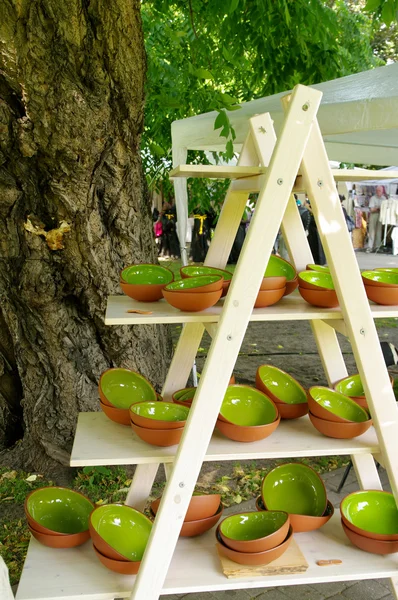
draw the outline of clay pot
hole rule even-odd
[[[393,507],[394,521],[396,517],[396,504],[392,494],[386,491],[378,490],[363,490],[359,492],[354,492],[345,497],[340,504],[340,513],[342,522],[352,531],[363,537],[381,541],[393,541],[398,542],[398,533],[377,533],[361,528],[350,521],[344,514],[343,505],[351,501],[348,499],[358,498],[357,502],[361,505],[363,511],[363,503],[366,504],[366,495],[375,492],[378,497],[377,508],[369,518],[369,523],[374,526],[374,522],[377,518],[377,525],[380,526],[384,519],[388,518],[389,509]],[[380,498],[387,500],[387,507],[380,502]]]
[[[218,419],[216,423],[216,428],[226,437],[232,440],[240,442],[251,442],[260,440],[265,438],[272,434],[279,424],[280,422],[280,414],[274,422],[265,425],[251,426],[240,426]]]
[[[120,286],[124,294],[133,299],[137,301],[144,302],[154,302],[160,300],[163,296],[162,291],[166,284],[151,284],[143,285],[129,284],[120,280]]]
[[[260,290],[260,291],[281,289],[286,287],[286,282],[287,280],[285,276],[275,276],[271,277],[264,277],[261,283]]]
[[[298,284],[300,288],[303,288],[308,290],[321,291],[331,291],[330,289],[322,286],[316,285],[306,281],[300,277],[300,274],[298,274]]]
[[[131,422],[131,426],[134,432],[141,439],[151,445],[164,447],[171,446],[178,444],[181,438],[184,428],[160,430],[161,429],[151,429],[140,427]]]
[[[129,410],[121,409],[116,408],[108,405],[100,401],[101,408],[108,418],[113,421],[120,424],[130,426],[130,419]]]
[[[286,296],[292,293],[298,286],[298,279],[297,275],[291,280],[287,280],[286,285],[286,289],[284,293],[284,296]]]
[[[339,304],[336,292],[333,290],[323,290],[317,291],[299,287],[299,292],[303,299],[310,304],[316,307],[331,308],[337,307]]]
[[[210,276],[203,275],[194,278],[190,277],[187,279],[194,280],[192,279],[199,280],[195,282],[195,287],[182,287],[178,290],[178,286],[184,286],[186,285],[185,281],[184,283],[180,280],[172,283],[171,288],[166,287],[166,291],[169,291],[181,293],[200,293],[213,292],[222,289],[224,278],[218,275]],[[204,278],[208,279],[209,277],[216,281],[208,283],[204,285],[200,285],[200,280]]]
[[[383,555],[390,554],[398,552],[398,541],[383,541],[369,538],[358,534],[345,525],[345,524],[342,520],[341,522],[344,532],[353,545],[367,552]]]
[[[114,560],[105,556],[98,550],[94,544],[93,545],[94,550],[97,557],[104,566],[110,570],[120,574],[127,575],[132,575],[137,574],[141,563],[141,561],[134,562],[132,561],[125,561]]]
[[[389,305],[393,306],[398,305],[398,287],[394,288],[390,287],[378,287],[369,285],[365,285],[366,294],[369,300],[381,305]]]
[[[354,400],[336,391],[329,388],[324,388],[321,386],[313,386],[307,391],[308,404],[310,413],[314,416],[329,422],[340,423],[366,422],[366,414],[362,410],[357,408],[355,403],[353,404]],[[352,413],[352,409],[350,409],[350,405],[354,407],[354,412],[360,412],[362,421],[346,418],[337,414],[336,414],[315,400],[312,394],[312,391],[317,389],[325,390],[325,393],[333,394],[331,397],[333,403],[333,396],[344,406],[348,405],[349,410],[351,410],[351,413],[347,412],[347,416],[356,416],[351,414]]]
[[[181,293],[173,291],[168,291],[164,289],[162,293],[167,302],[172,306],[182,311],[191,312],[199,312],[207,309],[215,305],[221,297],[222,289],[213,292],[191,293]]]
[[[133,410],[129,409],[129,414],[131,422],[140,427],[144,428],[160,430],[175,429],[184,428],[189,412],[189,407],[182,408],[175,406],[176,403],[172,402],[170,403],[163,403],[159,406],[166,409],[169,413],[171,408],[172,412],[176,412],[181,414],[174,414],[174,417],[181,417],[185,416],[185,418],[178,420],[153,419],[146,416],[147,412],[146,411],[142,414],[138,414]],[[136,405],[130,408],[138,410],[141,404],[145,407],[146,403],[136,403]],[[151,403],[151,409],[158,406]]]
[[[259,291],[253,308],[260,308],[270,306],[278,302],[285,294],[285,287],[273,290],[270,289],[262,291]]]
[[[372,426],[372,420],[370,419],[364,422],[358,423],[354,422],[338,423],[322,419],[315,416],[309,411],[309,418],[316,429],[325,436],[337,439],[351,439],[359,436],[366,432]]]
[[[221,502],[221,495],[217,494],[209,494],[207,495],[194,495],[191,500],[185,517],[184,522],[198,521],[212,517],[217,513]],[[156,515],[160,504],[161,498],[159,498],[151,503],[151,511]]]
[[[79,533],[73,534],[59,535],[55,535],[45,534],[35,530],[32,526],[28,524],[29,530],[33,536],[38,541],[43,545],[53,548],[70,548],[79,546],[86,542],[90,537],[89,530]]]
[[[222,515],[223,511],[223,506],[224,505],[220,504],[217,512],[213,515],[204,519],[195,520],[189,521],[184,521],[180,533],[180,537],[192,537],[200,535],[206,532],[216,525]]]
[[[301,515],[289,513],[290,523],[294,533],[305,532],[316,530],[320,528],[328,522],[334,513],[334,507],[328,499],[326,508],[322,516]],[[266,510],[261,495],[257,497],[256,504],[256,510],[261,511]]]
[[[239,564],[246,565],[263,565],[268,564],[280,557],[287,549],[293,538],[293,530],[291,526],[289,531],[285,541],[278,546],[269,550],[255,553],[239,552],[227,547],[223,542],[221,538],[219,526],[216,531],[217,545],[218,551],[227,558]]]
[[[398,289],[398,283],[391,283],[388,281],[382,281],[371,278],[373,276],[369,273],[370,277],[367,277],[365,273],[369,272],[364,272],[360,275],[362,276],[362,280],[365,286],[378,287],[392,289]],[[386,276],[391,281],[397,280],[396,274],[388,274],[388,272],[383,272],[377,273],[377,269],[370,273],[379,275],[381,279]]]
[[[89,530],[92,541],[95,549],[105,558],[120,562],[126,562],[131,563],[131,561],[126,557],[118,552],[103,539],[98,533],[92,525],[90,519],[89,526]]]
[[[239,540],[235,538],[229,537],[223,533],[222,528],[223,523],[220,524],[219,533],[224,545],[229,548],[238,552],[249,553],[256,553],[265,551],[276,547],[283,543],[289,533],[290,523],[289,515],[282,511],[260,511],[252,513],[261,518],[258,512],[263,512],[263,516],[270,515],[278,515],[278,519],[285,519],[284,523],[278,529],[267,535],[255,539],[245,540]],[[239,515],[232,515],[233,517],[240,516]],[[250,513],[242,513],[244,515]]]
[[[289,404],[282,402],[280,402],[274,399],[274,402],[277,408],[280,415],[281,419],[285,420],[292,419],[296,419],[308,414],[309,408],[308,403],[293,404]]]
[[[105,405],[123,410],[128,410],[131,405],[136,402],[147,401],[155,401],[157,397],[156,391],[148,380],[140,374],[129,369],[121,368],[109,368],[101,374],[98,386],[98,390],[101,402]],[[106,397],[106,391],[112,398],[113,402]],[[113,392],[115,389],[121,390],[115,396]],[[109,379],[113,380],[113,385],[109,386]],[[121,403],[121,397],[124,397]]]
[[[182,400],[178,399],[177,395],[184,390],[187,392],[191,390],[193,391],[193,396],[197,388],[196,387],[192,387],[190,388],[184,388],[180,390],[177,390],[172,396],[172,401],[177,404],[184,406],[189,407],[191,406],[193,401],[193,397],[186,400]]]

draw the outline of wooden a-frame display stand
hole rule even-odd
[[[136,577],[117,576],[100,565],[89,544],[72,550],[54,551],[31,541],[16,600],[109,600],[124,597],[134,600],[156,600],[160,594],[183,593],[384,577],[398,577],[398,555],[381,556],[364,553],[349,544],[336,515],[319,531],[297,534],[296,539],[309,565],[307,573],[228,580],[223,574],[215,547],[214,530],[197,538],[177,539],[203,461],[350,454],[361,486],[368,489],[382,489],[373,456],[385,465],[394,494],[398,499],[398,412],[380,347],[373,318],[398,315],[398,308],[369,306],[346,225],[316,118],[321,92],[298,85],[292,94],[284,99],[285,123],[277,142],[269,113],[250,118],[250,129],[236,168],[228,168],[226,176],[236,175],[230,186],[206,261],[210,265],[224,269],[250,192],[259,191],[256,208],[224,306],[197,313],[181,313],[162,302],[143,305],[124,297],[109,298],[106,324],[185,323],[163,390],[165,399],[185,385],[205,328],[213,339],[183,437],[177,449],[152,447],[139,440],[128,429],[111,422],[101,413],[82,413],[79,418],[71,461],[71,466],[137,464],[136,472],[126,500],[127,504],[142,509],[149,494],[160,463],[165,463],[168,481],[139,573]],[[307,417],[282,423],[268,439],[248,444],[229,441],[213,430],[249,321],[309,319],[330,385],[347,374],[335,331],[348,335],[364,385],[375,428],[355,440],[335,440],[323,437],[311,425]],[[296,189],[305,189],[309,196],[340,303],[340,309],[318,309],[307,305],[296,294],[267,309],[252,309],[280,224],[290,253],[298,272],[313,260],[292,194]],[[324,568],[315,565],[318,559],[340,559],[343,563]],[[152,311],[152,315],[126,314],[129,307]],[[186,176],[190,169],[183,167],[173,170],[174,177]],[[219,169],[209,175],[220,176]]]

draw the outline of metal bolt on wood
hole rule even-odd
[[[280,177],[277,181],[278,186],[279,185],[282,185],[283,183],[283,179],[281,178]]]

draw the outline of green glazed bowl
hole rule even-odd
[[[299,280],[317,287],[333,290],[335,289],[331,275],[327,272],[321,272],[308,270],[299,273]]]
[[[101,376],[99,386],[99,390],[101,399],[105,398],[114,407],[127,410],[133,404],[137,402],[148,401],[156,401],[156,392],[150,383],[141,375],[128,369],[118,368],[106,370]]]
[[[230,385],[227,389],[220,411],[220,415],[228,422],[240,426],[253,426],[264,425],[272,423],[277,419],[278,415],[277,409],[273,402],[266,395],[252,387],[241,385]]]
[[[144,515],[138,511],[126,505],[111,504],[98,507],[92,513],[90,519],[91,525],[95,531],[110,547],[130,561],[139,561],[142,559],[152,527],[152,522]]]
[[[186,266],[180,268],[181,274],[190,277],[194,277],[206,275],[215,275],[222,276],[226,282],[232,279],[233,274],[229,272],[224,270],[206,266]]]
[[[270,396],[272,400],[289,404],[298,404],[307,403],[307,396],[305,391],[301,385],[292,377],[280,369],[271,365],[262,365],[257,369],[256,380],[256,386],[262,391]]]
[[[175,281],[171,283],[166,286],[166,290],[171,291],[178,291],[197,288],[212,284],[222,280],[219,275],[203,275],[196,277],[192,277]]]
[[[376,268],[375,271],[387,272],[396,273],[398,274],[398,268]]]
[[[334,387],[336,391],[349,397],[361,397],[365,395],[365,392],[359,374],[356,374],[345,378],[336,383]]]
[[[347,396],[331,389],[321,386],[315,386],[310,388],[308,392],[309,396],[309,404],[310,412],[317,417],[332,421],[348,421],[361,423],[369,420],[369,415],[365,409],[360,406],[353,400]]]
[[[175,422],[184,421],[187,419],[189,412],[189,408],[170,402],[144,402],[140,403],[137,403],[131,406],[130,412],[139,416],[152,420],[158,420],[168,422]]]
[[[150,284],[163,285],[170,283],[174,277],[172,271],[162,266],[150,264],[141,264],[139,265],[133,265],[125,268],[121,273],[122,280],[129,284],[140,285],[146,285]]]
[[[220,530],[223,535],[234,540],[241,541],[247,541],[259,539],[270,535],[282,527],[288,519],[288,513],[280,511],[265,511],[261,512],[255,512],[243,513],[225,518],[220,525]]]
[[[383,285],[391,285],[398,286],[398,273],[389,271],[380,271],[364,271],[361,273],[363,280],[364,278],[365,284],[369,280],[372,282],[376,282]]]
[[[293,265],[281,258],[275,255],[271,255],[265,272],[264,277],[286,276],[287,281],[293,280],[296,276],[296,271]]]
[[[262,488],[262,498],[267,510],[280,510],[288,513],[315,516],[322,516],[326,508],[327,500],[326,490],[323,481],[315,471],[308,466],[298,463],[290,463],[278,466],[267,474],[263,481]]]
[[[398,540],[398,511],[394,497],[391,493],[377,490],[371,491],[362,490],[353,493],[345,497],[342,501],[340,507],[341,515],[347,526],[362,535],[376,539],[383,539],[385,535],[390,539],[394,539]],[[366,535],[370,533],[374,535]]]
[[[325,272],[329,273],[330,272],[330,268],[329,267],[325,265],[309,264],[307,266],[306,264],[306,269],[309,270],[321,272]]]
[[[89,524],[89,517],[94,508],[94,506],[86,497],[79,493],[66,488],[58,487],[46,487],[35,490],[27,497],[25,505],[25,510],[30,517],[40,525],[52,531],[65,534],[74,534],[83,532],[88,530]]]

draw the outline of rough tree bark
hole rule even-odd
[[[101,372],[110,366],[125,366],[138,370],[158,386],[163,381],[170,347],[165,327],[104,327],[104,317],[107,295],[120,292],[118,282],[120,269],[133,262],[156,261],[150,212],[139,151],[143,119],[145,59],[139,0],[0,0],[0,451],[0,462],[42,470],[55,460],[67,465],[78,412],[98,409],[97,384]]]

